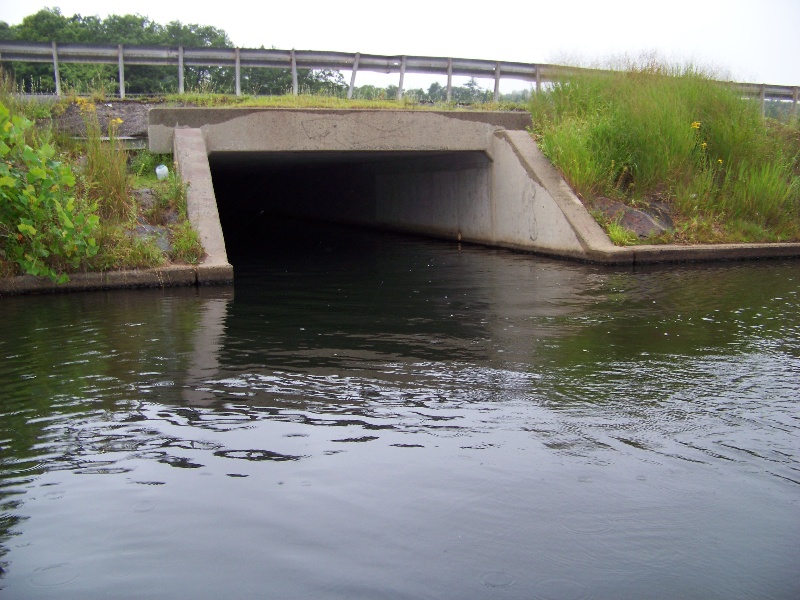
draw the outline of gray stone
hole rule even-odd
[[[133,234],[140,238],[154,238],[156,244],[161,251],[168,254],[171,250],[171,244],[169,238],[169,231],[164,227],[145,224],[139,224],[134,230]]]
[[[612,200],[606,197],[598,197],[592,203],[592,208],[600,211],[608,221],[618,221],[621,226],[633,232],[641,239],[659,235],[671,230],[674,226],[669,213],[669,207],[663,202],[653,202],[648,207],[639,209],[631,207],[619,201]]]

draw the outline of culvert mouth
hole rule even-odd
[[[458,226],[436,227],[439,221],[457,222],[457,213],[465,203],[484,202],[487,194],[489,158],[482,152],[475,151],[437,152],[216,152],[208,155],[218,209],[228,252],[233,262],[239,256],[257,251],[267,235],[275,235],[275,219],[308,220],[457,239]]]

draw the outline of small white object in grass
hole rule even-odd
[[[169,174],[168,166],[162,164],[157,166],[155,170],[158,180],[162,180],[167,178]]]

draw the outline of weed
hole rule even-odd
[[[23,117],[33,121],[41,119],[46,119],[52,116],[54,107],[58,104],[51,99],[43,99],[31,98],[25,95],[21,87],[17,85],[13,77],[0,67],[0,101],[7,109],[10,115]]]
[[[46,276],[61,283],[69,278],[64,271],[77,269],[83,261],[97,253],[97,246],[94,234],[98,221],[92,205],[73,195],[75,179],[70,168],[58,159],[55,147],[47,141],[27,134],[33,129],[31,121],[20,116],[11,117],[7,108],[0,103],[0,231],[0,258],[6,263],[16,263],[23,272],[37,276]]]
[[[114,223],[102,223],[98,236],[98,244],[102,250],[87,263],[88,270],[101,271],[115,270],[122,268],[150,268],[160,266],[166,262],[166,258],[163,253],[158,247],[154,239],[146,237],[138,237],[131,234],[124,224]]]
[[[172,251],[171,256],[172,260],[182,261],[191,264],[196,264],[203,257],[205,253],[198,234],[188,221],[183,221],[170,228],[172,240]]]
[[[623,227],[618,221],[612,221],[607,224],[606,229],[608,236],[615,245],[622,246],[627,246],[639,243],[638,236],[632,231]]]
[[[172,155],[152,153],[146,150],[138,150],[130,153],[129,168],[131,173],[136,177],[146,180],[156,181],[155,168],[161,164],[171,164],[172,160]]]
[[[97,203],[100,216],[105,219],[115,221],[123,221],[130,218],[133,208],[129,174],[127,170],[127,154],[117,136],[118,127],[122,120],[112,119],[109,124],[107,141],[102,138],[98,119],[93,103],[79,98],[77,101],[84,119],[86,131],[85,149],[86,155],[86,165],[83,171],[82,183],[86,196]]]

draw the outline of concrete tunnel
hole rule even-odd
[[[548,160],[541,153],[526,129],[531,117],[525,113],[437,111],[155,108],[150,111],[148,133],[151,152],[174,152],[178,169],[189,185],[189,219],[215,226],[200,230],[202,240],[213,261],[228,265],[223,231],[258,234],[259,219],[275,216],[331,221],[522,250],[552,256],[609,262],[631,262],[631,253],[618,252]]]

